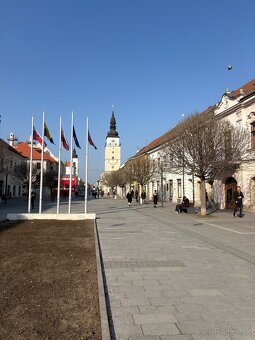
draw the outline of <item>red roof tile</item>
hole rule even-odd
[[[30,158],[30,146],[28,143],[22,142],[20,142],[13,146],[20,154],[28,158]],[[40,149],[36,147],[33,148],[33,152],[32,154],[33,160],[41,160],[41,149]],[[44,152],[44,160],[48,161],[52,163],[57,163],[48,153]]]
[[[255,91],[255,78],[245,84],[239,88],[233,91],[232,91],[231,95],[235,97],[237,97],[240,93],[240,89],[242,89],[244,93],[244,95],[247,95]]]

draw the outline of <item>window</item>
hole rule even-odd
[[[41,163],[39,162],[38,161],[36,165],[38,170],[42,169],[41,168]]]
[[[251,148],[254,149],[255,149],[255,122],[251,123]]]
[[[21,196],[21,186],[19,186],[19,196]]]
[[[114,159],[114,156],[112,156],[112,159]]]
[[[16,186],[14,184],[13,189],[13,195],[11,196],[15,197],[16,195]]]
[[[177,179],[177,188],[178,198],[181,198],[181,179]]]
[[[169,180],[169,197],[172,198],[173,196],[173,180]]]

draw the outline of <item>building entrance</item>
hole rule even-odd
[[[235,205],[234,198],[234,192],[237,185],[237,181],[232,177],[230,177],[226,180],[225,185],[225,208],[228,209],[233,209]]]

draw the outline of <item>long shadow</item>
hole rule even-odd
[[[97,226],[97,222],[96,225],[96,231],[97,235],[99,252],[100,258],[101,268],[103,280],[104,290],[105,299],[107,314],[107,316],[109,328],[111,340],[116,340],[116,335],[114,327],[113,318],[112,316],[111,305],[108,291],[108,287],[106,277],[104,264],[103,259],[101,246],[100,241],[99,234]]]
[[[10,229],[13,229],[21,224],[22,224],[25,222],[20,220],[15,221],[3,220],[5,221],[0,221],[0,233],[1,233]]]

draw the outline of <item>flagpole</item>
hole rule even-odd
[[[69,190],[69,199],[68,212],[70,215],[71,211],[71,202],[72,184],[72,166],[73,158],[72,160],[73,146],[73,135],[74,117],[74,113],[72,112],[71,129],[71,133],[70,150],[70,173]]]
[[[58,180],[57,197],[57,214],[59,214],[60,197],[60,183],[61,167],[61,140],[62,124],[62,117],[60,113],[60,122],[59,139],[59,146],[58,163]]]
[[[32,164],[33,158],[33,139],[34,121],[34,117],[32,114],[32,121],[31,136],[31,140],[30,157],[30,161],[29,178],[29,185],[28,202],[28,213],[32,212],[31,211],[31,198],[32,180],[32,170],[33,162]]]
[[[88,118],[87,116],[86,131],[86,146],[85,163],[85,214],[87,214],[87,195],[88,183],[87,185],[88,177],[88,125],[89,123]]]
[[[44,153],[44,128],[45,118],[45,114],[43,111],[42,133],[42,144],[41,161],[41,165],[40,182],[40,190],[39,207],[39,214],[41,214],[42,210],[42,200],[43,182],[43,174],[44,168],[43,170]]]

